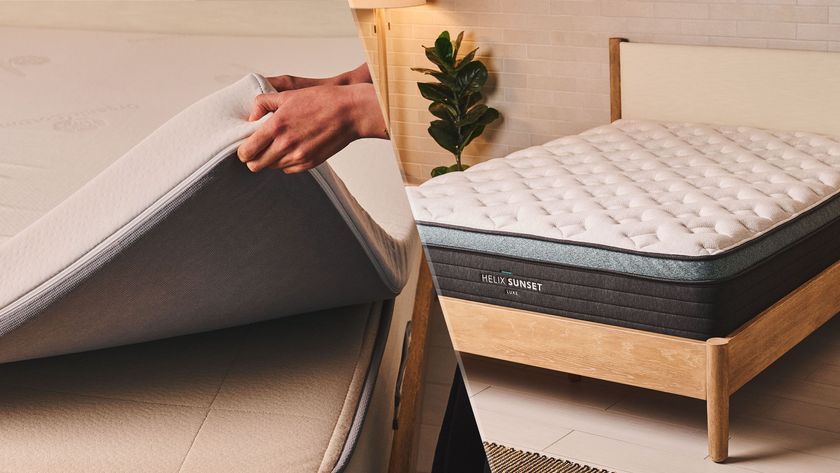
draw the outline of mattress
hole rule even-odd
[[[280,172],[249,173],[234,156],[237,146],[262,123],[246,121],[253,98],[272,89],[256,71],[314,76],[332,75],[356,66],[365,59],[358,38],[235,38],[2,28],[0,39],[9,58],[0,69],[0,136],[4,152],[0,153],[0,286],[0,362],[89,350],[256,322],[266,319],[392,298],[400,292],[408,276],[407,257],[416,234],[390,142],[379,140],[359,140],[311,172],[288,176]],[[330,56],[328,65],[316,59]]]
[[[476,165],[465,172],[443,175],[407,192],[442,295],[457,297],[696,339],[726,335],[840,258],[840,141],[836,138],[801,132],[778,132],[742,127],[623,120]]]
[[[365,458],[368,453],[357,445],[370,440],[381,441],[367,421],[393,414],[394,371],[398,365],[382,363],[386,357],[399,359],[401,337],[396,333],[389,339],[390,330],[403,328],[392,322],[393,301],[382,301],[311,313],[230,329],[72,355],[0,365],[0,437],[4,471],[17,472],[224,472],[325,473],[386,471],[380,465],[387,460],[387,449],[378,449],[378,457]],[[388,396],[376,396],[377,388],[386,392]],[[378,422],[390,432],[390,422]],[[396,350],[386,350],[387,345],[396,343]]]

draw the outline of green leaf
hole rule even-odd
[[[449,90],[446,86],[436,83],[418,83],[418,89],[423,97],[434,102],[438,102],[451,103],[453,99]]]
[[[433,47],[424,47],[426,56],[429,61],[438,66],[441,72],[452,71],[452,66],[443,61],[438,55],[436,49]]]
[[[458,35],[454,43],[453,56],[453,58],[457,59],[457,56],[463,39],[464,33],[462,30]]]
[[[455,108],[447,104],[440,102],[434,102],[427,107],[431,113],[435,116],[441,119],[453,121],[456,118],[458,114]]]
[[[429,126],[428,131],[435,141],[442,147],[453,154],[457,154],[460,147],[457,130],[451,122],[443,120],[434,120]]]
[[[457,85],[456,79],[453,75],[443,72],[434,72],[436,73],[430,74],[434,77],[440,82],[446,86],[449,90],[453,92],[457,91],[458,86]]]
[[[437,177],[437,176],[445,174],[449,172],[449,167],[445,166],[439,166],[432,169],[431,173],[431,177]]]
[[[486,126],[499,118],[500,114],[496,109],[487,107],[481,114],[475,122],[462,128],[461,132],[464,138],[460,148],[462,150],[466,148],[472,141],[483,133]],[[482,105],[476,107],[476,108],[484,106]]]
[[[469,109],[476,104],[482,100],[483,96],[481,92],[476,92],[466,96],[465,109]]]
[[[456,172],[463,171],[467,170],[470,166],[465,164],[460,164],[460,170],[459,168],[459,164],[457,163],[452,165],[447,168],[447,172]]]
[[[468,94],[480,92],[483,87],[486,83],[488,78],[488,72],[485,66],[478,60],[467,65],[458,71],[456,81],[460,90]]]
[[[488,108],[486,105],[480,104],[468,110],[467,113],[459,120],[455,122],[456,126],[463,126],[470,125],[477,122],[482,115]]]
[[[444,31],[437,39],[434,47],[437,57],[447,65],[451,67],[454,66],[455,62],[453,55],[453,46],[448,31]]]
[[[465,138],[461,146],[461,149],[465,149],[472,141],[483,133],[485,126],[480,124],[475,124],[467,127],[466,130],[462,130],[462,133],[464,133]]]
[[[449,89],[454,90],[456,86],[454,75],[450,73],[444,72],[437,70],[428,69],[424,68],[411,68],[412,71],[419,72],[428,75],[430,75],[437,79],[441,83],[446,85]]]
[[[488,125],[500,117],[500,113],[496,109],[488,107],[481,115],[476,123],[480,124],[480,125],[484,126]]]
[[[454,69],[458,70],[463,67],[472,62],[478,50],[478,47],[470,52],[454,65]]]

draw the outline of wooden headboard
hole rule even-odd
[[[610,41],[610,72],[612,120],[621,118],[736,125],[779,130],[804,131],[840,136],[840,53],[703,46],[687,46],[635,43],[613,37]]]

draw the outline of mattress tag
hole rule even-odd
[[[506,295],[518,296],[518,290],[525,290],[535,292],[542,292],[543,283],[518,277],[507,271],[503,271],[495,274],[487,273],[481,273],[481,282],[487,284],[504,287]]]

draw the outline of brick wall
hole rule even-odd
[[[415,83],[424,77],[410,71],[409,66],[427,66],[420,44],[430,45],[441,30],[448,29],[454,34],[464,29],[471,45],[479,45],[482,58],[492,73],[488,102],[502,112],[504,119],[472,144],[465,154],[467,163],[504,155],[515,150],[609,122],[607,44],[609,36],[624,36],[634,41],[692,44],[840,51],[840,0],[714,0],[708,1],[578,0],[430,0],[427,6],[390,11],[389,68],[394,135],[408,180],[415,182],[426,179],[432,167],[452,161],[452,157],[439,148],[425,131],[431,116],[426,110],[428,103],[419,96]],[[361,33],[375,63],[375,43],[370,12],[360,11],[357,16]]]

